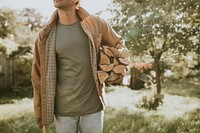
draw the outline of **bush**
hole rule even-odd
[[[11,95],[16,96],[14,97],[26,98],[24,97],[32,98],[33,96],[33,90],[32,86],[23,87],[21,86],[13,86],[12,89]]]

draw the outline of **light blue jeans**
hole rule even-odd
[[[78,130],[80,130],[80,133],[102,133],[103,131],[103,123],[104,111],[101,111],[99,112],[87,115],[72,117],[55,116],[56,118],[55,124],[56,126],[56,132],[59,133],[78,133]]]

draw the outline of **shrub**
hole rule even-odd
[[[16,96],[14,97],[26,98],[24,97],[32,98],[33,96],[33,88],[30,86],[25,87],[19,86],[13,86],[12,89],[11,95]]]

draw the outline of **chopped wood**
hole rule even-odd
[[[109,74],[103,71],[98,71],[97,74],[98,74],[98,78],[101,84],[105,82],[104,81],[109,77]]]
[[[108,46],[104,45],[101,46],[103,51],[105,51],[105,49],[108,49]]]
[[[113,52],[109,49],[107,48],[109,47],[105,47],[104,50],[104,52],[107,56],[111,57],[115,57],[114,56]]]
[[[130,64],[130,59],[128,58],[118,58],[118,60],[121,64],[126,65],[126,66]]]
[[[114,57],[118,57],[119,53],[120,53],[117,49],[113,47],[109,47],[109,48],[112,52],[114,55]]]
[[[106,65],[110,64],[110,58],[101,51],[100,54],[100,64],[104,65],[108,64]]]
[[[112,70],[114,66],[114,64],[111,64],[107,65],[99,65],[102,70],[106,72],[108,72]]]
[[[119,75],[118,75],[114,72],[112,70],[109,76],[106,81],[109,82],[111,82],[117,80],[119,77]]]
[[[113,64],[116,66],[117,65],[119,65],[119,63],[116,59],[115,57],[113,60]]]
[[[118,49],[120,52],[119,57],[124,58],[128,58],[129,57],[129,53],[127,49],[125,48],[121,48],[123,49]]]
[[[127,66],[122,65],[117,65],[119,66],[115,66],[113,69],[113,71],[117,74],[125,74],[126,69],[125,71],[126,67]]]

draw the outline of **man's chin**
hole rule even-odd
[[[66,8],[62,5],[54,5],[55,8],[59,9],[63,9]]]

